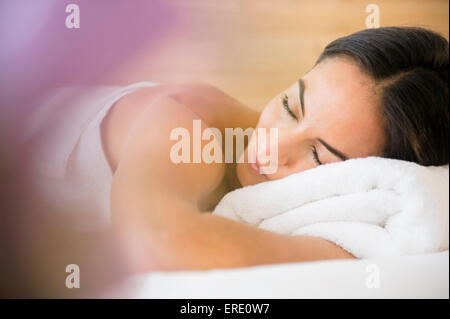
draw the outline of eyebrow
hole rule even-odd
[[[303,79],[300,78],[298,81],[299,89],[299,95],[300,105],[302,113],[302,117],[306,116],[305,115],[304,102],[304,97],[303,99],[304,93],[304,89],[305,87]]]
[[[318,138],[318,140],[324,147],[328,149],[329,153],[330,152],[344,161],[348,159],[348,156],[347,156],[341,152],[332,147],[324,141],[322,139]]]

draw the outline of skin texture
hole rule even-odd
[[[312,149],[316,149],[319,160],[324,164],[342,160],[327,149],[318,139],[322,140],[348,157],[353,158],[372,156],[380,156],[386,143],[381,109],[378,103],[379,98],[375,92],[372,80],[360,71],[354,63],[349,58],[334,58],[323,61],[302,78],[305,85],[303,100],[304,104],[304,117],[300,108],[299,86],[296,82],[271,100],[267,105],[260,116],[257,128],[268,128],[278,128],[278,169],[276,173],[267,175],[261,175],[253,173],[248,164],[248,147],[245,153],[245,163],[238,164],[237,173],[242,185],[250,185],[269,180],[279,179],[298,172],[313,168],[318,165],[314,159]],[[290,108],[299,121],[292,117],[282,106],[282,100],[285,94],[288,98]],[[255,133],[249,143],[256,143]],[[267,144],[266,149],[271,149]],[[264,168],[263,162],[260,167]]]
[[[278,263],[355,257],[335,244],[319,238],[280,235],[210,214],[200,213],[213,206],[229,191],[237,187],[283,177],[315,166],[311,151],[311,144],[316,145],[320,161],[327,163],[340,160],[316,142],[318,137],[350,157],[361,157],[379,154],[384,146],[383,127],[377,97],[370,80],[349,59],[333,58],[318,65],[303,78],[306,90],[304,96],[305,117],[301,119],[297,81],[269,102],[261,116],[219,90],[206,85],[168,85],[140,90],[120,100],[108,115],[102,125],[104,149],[114,173],[111,197],[113,224],[119,235],[121,245],[134,271],[226,268]],[[169,158],[170,150],[175,142],[169,140],[171,129],[184,126],[193,136],[192,121],[196,119],[202,119],[202,130],[208,126],[219,128],[223,135],[225,127],[277,127],[279,131],[279,169],[275,174],[268,176],[256,175],[245,163],[237,165],[218,163],[206,164],[172,163]],[[301,121],[296,121],[286,112],[281,101],[285,93],[289,96],[291,109]],[[209,141],[202,141],[203,148]]]

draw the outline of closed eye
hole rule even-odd
[[[323,164],[320,160],[318,156],[317,150],[315,146],[312,146],[312,150],[313,158],[315,162],[317,165],[318,166],[322,165]]]
[[[282,102],[283,104],[284,109],[288,112],[289,115],[297,121],[299,121],[298,120],[297,116],[293,113],[289,106],[289,103],[288,96],[285,94]]]

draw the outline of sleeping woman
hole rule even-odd
[[[72,175],[71,194],[76,188],[86,191],[86,196],[78,195],[75,207],[87,210],[94,208],[106,210],[120,239],[120,243],[135,271],[226,268],[278,263],[355,257],[334,243],[315,237],[281,235],[209,213],[225,194],[237,188],[277,179],[325,164],[355,158],[378,156],[415,162],[421,165],[443,165],[449,163],[449,91],[448,86],[449,52],[448,40],[427,29],[408,27],[384,27],[365,30],[335,40],[326,47],[311,70],[269,101],[260,114],[221,91],[208,85],[157,85],[153,83],[141,83],[122,90],[109,99],[97,99],[99,107],[88,106],[97,111],[84,114],[95,114],[70,151],[66,165],[68,179]],[[193,120],[201,120],[202,129],[217,128],[224,137],[226,128],[278,128],[278,145],[277,172],[265,175],[260,168],[262,162],[248,163],[248,146],[242,155],[245,160],[241,163],[175,163],[169,159],[174,142],[169,138],[174,128],[186,128],[193,137]],[[249,143],[259,143],[253,135]],[[202,140],[202,149],[209,141]]]

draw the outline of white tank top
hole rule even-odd
[[[30,159],[28,170],[31,175],[30,180],[38,198],[42,205],[52,212],[58,213],[60,218],[67,221],[76,229],[89,231],[105,227],[110,224],[110,192],[113,175],[102,146],[100,126],[104,118],[110,109],[120,98],[141,88],[159,85],[154,82],[140,82],[125,87],[111,86],[81,87],[69,87],[52,90],[35,109],[26,120],[23,133],[22,142]]]

